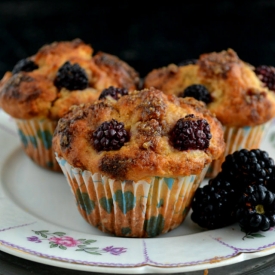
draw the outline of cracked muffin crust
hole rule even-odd
[[[154,176],[167,177],[187,176],[200,173],[211,161],[220,157],[224,150],[223,130],[219,121],[206,109],[204,104],[192,98],[179,98],[173,95],[166,95],[158,89],[152,88],[139,91],[132,91],[116,100],[107,97],[92,104],[86,104],[75,106],[63,117],[59,121],[53,137],[53,148],[59,157],[63,158],[74,167],[100,174],[119,180],[132,180],[136,181]],[[182,150],[176,149],[171,140],[171,134],[178,120],[186,117],[190,120],[202,120],[205,124],[209,123],[210,137],[209,147],[203,149],[192,149]],[[112,120],[122,123],[129,137],[118,150],[97,150],[94,144],[94,134],[101,125]]]
[[[102,52],[93,55],[93,48],[79,39],[69,41],[54,42],[40,48],[36,54],[18,62],[12,72],[6,72],[0,83],[0,104],[3,109],[14,118],[26,119],[37,118],[47,118],[51,120],[57,120],[65,114],[71,105],[76,105],[85,102],[92,102],[97,100],[102,90],[111,86],[125,88],[129,90],[135,90],[139,82],[139,74],[130,65],[113,55]]]
[[[240,127],[245,126],[253,126],[262,124],[272,119],[275,115],[275,98],[274,93],[267,89],[255,73],[251,65],[241,60],[233,49],[230,49],[219,52],[214,52],[201,54],[198,60],[192,64],[180,66],[173,64],[161,68],[155,69],[148,73],[144,80],[144,88],[154,87],[161,90],[167,94],[173,94],[179,97],[188,86],[195,84],[200,84],[206,87],[210,93],[211,98],[211,102],[207,104],[207,108],[221,121],[223,125]]]

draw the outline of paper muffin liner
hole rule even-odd
[[[219,172],[221,170],[221,166],[224,161],[226,156],[233,153],[238,150],[243,149],[252,150],[250,149],[255,149],[259,148],[262,141],[271,123],[271,121],[257,126],[233,127],[229,127],[225,126],[223,127],[224,131],[224,138],[226,146],[224,153],[219,159],[213,161],[210,166],[206,174],[206,178],[212,178],[216,176]]]
[[[102,231],[116,236],[125,237],[154,237],[168,232],[179,226],[184,220],[189,211],[192,200],[195,192],[204,178],[206,172],[208,167],[204,168],[200,175],[194,175],[183,177],[170,178],[152,177],[142,180],[136,182],[128,180],[122,181],[111,179],[98,173],[94,173],[71,166],[67,161],[57,156],[57,160],[66,178],[74,197],[79,211],[83,218],[90,224]]]
[[[57,122],[46,119],[31,119],[27,120],[21,119],[15,119],[17,126],[22,145],[26,154],[37,164],[42,167],[50,170],[62,172],[61,171],[60,167],[56,160],[55,155],[52,149],[52,138]]]

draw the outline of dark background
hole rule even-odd
[[[53,0],[24,0],[20,1],[12,0],[0,0],[0,78],[6,70],[11,70],[18,60],[34,54],[42,45],[56,41],[80,38],[85,42],[91,44],[95,52],[104,51],[116,55],[134,67],[143,78],[151,69],[192,58],[196,58],[202,53],[232,48],[238,53],[239,57],[255,66],[260,65],[275,65],[275,1],[224,1],[180,1],[176,4],[172,1],[137,2],[129,1],[95,1],[69,0],[65,1]]]

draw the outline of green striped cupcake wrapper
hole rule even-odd
[[[121,181],[108,178],[97,173],[94,174],[88,171],[79,169],[72,166],[64,159],[57,156],[57,160],[66,178],[74,197],[79,211],[82,216],[88,223],[102,231],[115,236],[126,237],[154,237],[168,232],[179,226],[187,216],[194,193],[204,178],[206,172],[208,167],[204,168],[200,175],[193,175],[184,177],[168,178],[152,177],[135,182],[129,180]]]
[[[57,162],[52,147],[52,137],[57,123],[53,121],[46,119],[32,119],[26,120],[20,119],[16,119],[15,121],[17,125],[19,137],[20,137],[23,148],[26,154],[37,164],[42,167],[50,170],[57,171],[61,172],[60,167]]]

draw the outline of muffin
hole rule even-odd
[[[144,88],[153,87],[160,89],[165,93],[169,95],[173,94],[179,97],[194,97],[198,100],[203,101],[208,109],[215,115],[222,124],[224,128],[224,137],[226,144],[226,148],[224,154],[220,159],[213,161],[206,176],[213,177],[220,171],[221,165],[226,155],[243,148],[250,150],[259,147],[261,142],[272,119],[275,115],[275,101],[274,92],[270,91],[257,75],[253,66],[241,60],[233,49],[230,49],[219,52],[213,52],[200,55],[198,59],[194,59],[184,62],[180,65],[171,64],[165,67],[152,70],[145,76],[144,83]]]
[[[152,88],[133,91],[116,99],[108,97],[90,104],[85,104],[71,107],[70,112],[60,119],[56,128],[53,138],[53,146],[58,161],[74,196],[79,211],[83,218],[90,224],[104,232],[123,237],[153,237],[168,232],[181,224],[188,213],[193,195],[203,179],[209,164],[223,154],[225,145],[221,123],[205,108],[204,104],[192,98],[181,98],[171,95],[166,95],[158,89]]]
[[[0,105],[6,113],[15,119],[23,147],[26,153],[34,162],[42,167],[55,171],[61,171],[54,154],[52,150],[52,136],[58,120],[68,111],[70,106],[90,102],[97,100],[102,90],[110,86],[119,87],[129,90],[135,90],[139,84],[139,75],[132,67],[117,57],[113,55],[102,52],[93,55],[93,48],[79,39],[69,41],[54,42],[40,48],[36,54],[20,61],[14,66],[13,70],[5,73],[0,83]]]

